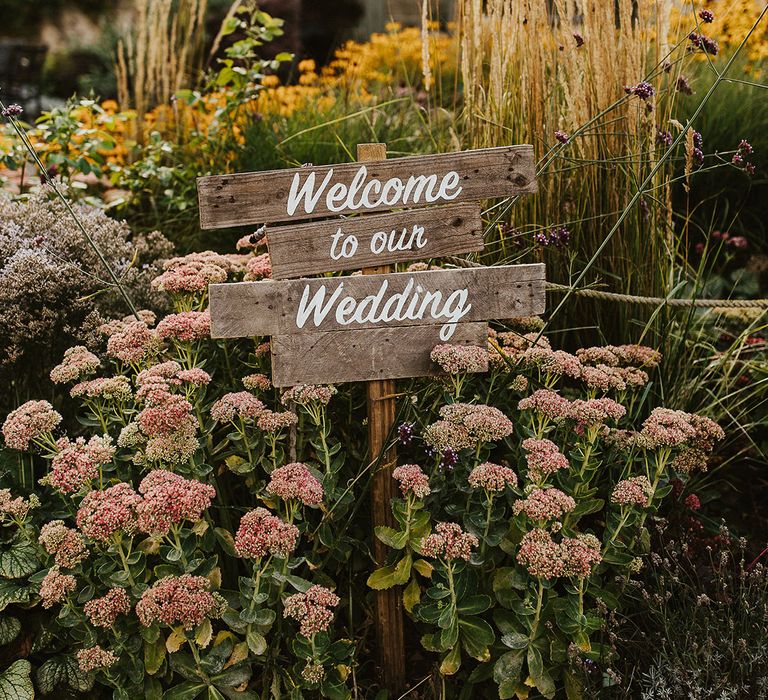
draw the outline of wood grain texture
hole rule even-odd
[[[204,176],[197,180],[201,228],[206,229],[325,217],[355,211],[349,207],[331,212],[323,194],[310,214],[301,209],[294,214],[288,214],[287,206],[290,189],[295,175],[299,174],[303,183],[311,173],[315,173],[315,183],[321,183],[329,171],[334,170],[326,191],[334,184],[351,185],[361,163],[342,164],[225,175]],[[450,204],[536,192],[534,152],[532,145],[511,145],[494,148],[384,160],[365,164],[368,169],[367,180],[377,179],[383,182],[397,176],[405,181],[410,176],[437,175],[438,180],[451,171],[458,172],[461,191]],[[373,202],[375,206],[356,210],[361,212],[387,210],[404,206]],[[407,208],[450,203],[446,201],[426,202],[423,197],[419,203],[408,202]]]
[[[439,326],[421,326],[313,333],[309,334],[277,335],[271,337],[272,367],[272,383],[278,387],[309,384],[337,383],[440,375],[441,371],[429,358],[433,346],[444,343],[439,338]],[[487,322],[459,323],[449,343],[487,347]]]
[[[371,497],[372,526],[384,524],[393,528],[395,523],[390,504],[393,498],[397,495],[392,472],[397,463],[396,445],[387,443],[396,418],[396,387],[393,379],[373,380],[367,384],[367,402],[369,449],[372,464],[376,465],[372,478]],[[400,695],[405,689],[406,670],[402,597],[396,587],[376,592],[376,632],[380,682],[395,695]],[[386,159],[386,145],[382,143],[367,143],[357,145],[357,160],[369,162]],[[387,548],[373,535],[375,561],[380,567],[386,563]],[[378,266],[364,269],[363,274],[373,275],[389,273],[392,269],[388,266]]]
[[[470,203],[378,215],[361,216],[345,219],[332,219],[305,224],[269,228],[267,236],[273,279],[296,278],[333,271],[357,270],[365,267],[443,257],[441,256],[483,250],[482,222],[479,205]],[[395,246],[402,237],[405,250],[384,250],[378,254],[371,251],[375,233],[384,232],[388,238],[393,231]],[[335,255],[340,255],[342,243],[347,236],[356,236],[358,250],[350,257],[331,257],[331,250],[336,237]],[[414,225],[422,228],[424,245],[419,247],[414,233]],[[377,236],[373,247],[380,245],[381,236]],[[341,231],[343,235],[339,238],[336,231]]]
[[[296,316],[302,296],[308,287],[310,299],[321,286],[325,285],[327,300],[341,284],[340,300],[346,296],[354,297],[358,302],[378,292],[386,279],[387,296],[403,292],[411,281],[413,289],[418,285],[425,291],[442,291],[444,297],[457,289],[467,289],[471,307],[461,322],[483,321],[541,314],[545,308],[545,270],[543,264],[538,264],[356,276],[282,281],[241,282],[209,285],[212,334],[214,338],[297,334],[324,331],[437,324],[440,320],[403,320],[388,322],[380,320],[364,324],[341,325],[331,311],[320,326],[316,327],[311,319],[300,330],[296,324]]]

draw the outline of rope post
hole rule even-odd
[[[395,482],[391,475],[398,459],[395,446],[387,448],[386,442],[394,424],[396,416],[395,380],[376,380],[367,383],[368,431],[371,461],[375,461],[380,454],[380,462],[373,476],[371,496],[373,525],[396,526],[391,511],[391,501],[397,495]],[[397,698],[405,689],[405,660],[402,598],[398,588],[376,591],[376,634],[378,642],[379,670],[384,687]],[[357,145],[357,162],[372,162],[386,159],[386,145],[382,143],[367,143]],[[378,566],[383,566],[386,560],[387,547],[374,536],[374,555]],[[364,274],[383,274],[393,271],[390,265],[362,269]]]

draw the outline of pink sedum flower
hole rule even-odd
[[[404,496],[412,493],[417,499],[422,499],[429,495],[431,491],[429,484],[429,477],[424,473],[419,465],[413,464],[406,464],[395,468],[392,473],[392,477],[399,482],[399,487]]]
[[[562,576],[577,578],[585,578],[589,576],[597,565],[602,561],[601,550],[601,543],[594,535],[581,533],[574,537],[564,537],[560,545],[563,568]]]
[[[570,405],[569,401],[553,391],[545,389],[539,389],[528,397],[521,399],[518,403],[519,410],[530,410],[552,420],[563,418],[567,415]]]
[[[339,604],[340,600],[332,591],[322,586],[314,585],[304,593],[297,593],[286,598],[284,602],[284,617],[296,620],[300,625],[300,635],[311,638],[314,634],[327,630],[333,620],[333,608]]]
[[[235,548],[239,557],[257,559],[269,554],[285,559],[295,550],[300,531],[295,525],[283,522],[279,517],[262,508],[257,508],[245,514],[241,520],[235,539]]]
[[[87,398],[96,398],[108,401],[113,401],[124,402],[130,400],[132,396],[130,381],[127,376],[119,375],[113,377],[97,378],[80,382],[72,387],[70,391],[70,396],[74,398],[84,397]]]
[[[612,503],[622,506],[628,506],[635,505],[643,507],[648,506],[648,500],[652,493],[652,488],[651,484],[646,476],[635,476],[621,481],[617,483],[612,492],[610,499]]]
[[[57,567],[52,567],[41,582],[39,592],[42,602],[43,607],[47,609],[53,607],[53,605],[63,602],[69,594],[75,590],[76,586],[76,580],[74,576],[67,574],[62,574]]]
[[[180,395],[166,394],[163,400],[145,407],[139,414],[137,419],[142,432],[149,437],[167,436],[180,430],[194,422],[196,427],[196,420],[192,413],[192,404]]]
[[[13,499],[10,489],[0,489],[0,516],[5,515],[9,516],[13,520],[21,521],[25,520],[30,510],[39,506],[40,502],[38,498],[35,494],[31,494],[28,500],[20,496]]]
[[[124,588],[116,587],[111,589],[102,597],[93,599],[85,603],[83,610],[92,625],[96,627],[108,628],[113,626],[118,616],[128,614],[131,609],[131,604],[129,596],[127,592]]]
[[[65,351],[62,362],[51,370],[50,375],[51,380],[57,384],[67,383],[81,378],[95,372],[100,364],[99,358],[83,346],[75,346]]]
[[[518,483],[517,476],[511,468],[489,462],[486,462],[479,465],[472,470],[468,477],[468,483],[473,488],[482,488],[489,492],[494,493],[502,492],[507,486],[516,487]]]
[[[621,405],[609,398],[594,399],[584,400],[578,399],[571,402],[566,417],[576,422],[580,426],[595,427],[603,424],[609,420],[617,421],[623,417],[626,413],[626,409]]]
[[[689,413],[681,411],[658,407],[653,410],[648,418],[644,421],[641,433],[654,447],[681,447],[691,442],[696,437],[696,429],[691,425]]]
[[[430,359],[439,366],[445,373],[452,374],[483,372],[487,370],[488,360],[488,353],[484,348],[468,345],[457,345],[445,344],[434,347],[430,354]]]
[[[125,325],[124,329],[115,333],[109,337],[107,344],[107,354],[126,363],[140,363],[159,349],[159,340],[156,332],[148,327],[145,322],[135,321]]]
[[[143,500],[136,506],[138,530],[150,534],[167,534],[173,525],[180,525],[183,521],[198,522],[202,517],[203,513],[211,504],[216,495],[215,489],[211,486],[195,480],[188,480],[177,474],[164,470],[153,470],[143,479],[139,486],[139,493],[143,495]]]
[[[621,364],[625,366],[629,366],[653,369],[657,367],[661,361],[662,357],[661,353],[656,350],[646,346],[636,345],[623,345],[619,346],[607,346],[607,349],[611,351],[618,359]]]
[[[257,256],[250,256],[245,267],[245,274],[243,278],[246,281],[256,281],[271,278],[272,272],[271,259],[269,253],[264,253]]]
[[[513,430],[513,424],[502,412],[494,407],[481,404],[454,403],[444,406],[440,410],[440,414],[443,419],[465,428],[475,444],[501,440],[511,434]]]
[[[607,347],[589,347],[576,350],[576,355],[584,365],[605,365],[614,367],[619,365],[619,358]]]
[[[697,449],[693,449],[685,448],[676,456],[671,465],[675,471],[685,474],[689,474],[695,471],[708,472],[708,458],[707,453]]]
[[[73,568],[88,557],[88,551],[81,535],[77,531],[66,526],[62,520],[54,520],[42,526],[40,530],[39,543],[43,546],[47,553],[54,556],[54,562],[57,567],[69,569]]]
[[[113,651],[103,649],[99,644],[85,649],[79,650],[76,655],[80,671],[84,673],[90,673],[94,671],[105,669],[110,667],[116,663],[118,658]]]
[[[235,392],[226,394],[213,405],[211,409],[211,415],[217,423],[232,422],[236,417],[248,422],[254,422],[265,409],[264,404],[249,392],[244,391],[242,392]]]
[[[331,399],[337,392],[336,388],[332,386],[308,385],[305,384],[292,387],[283,392],[281,399],[282,403],[287,405],[290,401],[300,405],[318,404],[323,406],[327,406]]]
[[[544,480],[549,476],[559,470],[569,468],[569,463],[567,458],[559,449],[555,443],[547,439],[540,439],[528,438],[522,442],[523,449],[527,452],[526,459],[528,467],[528,478],[532,481],[538,483]]]
[[[186,256],[173,258],[165,262],[163,266],[165,271],[151,282],[153,288],[174,295],[182,296],[193,295],[207,292],[208,284],[225,282],[231,267],[231,263],[226,257],[210,251],[198,252]]]
[[[109,542],[114,535],[119,532],[134,533],[137,525],[136,510],[142,499],[132,488],[129,483],[119,483],[102,491],[90,491],[82,501],[76,517],[77,526],[83,534],[95,541],[104,543]]]
[[[518,562],[525,567],[530,575],[538,578],[551,579],[561,576],[564,570],[564,564],[561,550],[558,544],[554,542],[550,533],[544,529],[537,528],[526,533],[522,538],[516,558]]]
[[[211,326],[210,312],[206,310],[201,312],[189,311],[169,315],[162,319],[157,326],[156,331],[161,340],[172,340],[180,342],[193,342],[209,338]]]
[[[560,350],[554,351],[550,349],[536,346],[528,349],[522,354],[521,359],[523,365],[537,368],[543,375],[558,376],[579,377],[583,369],[580,361],[576,356]]]
[[[51,463],[51,469],[46,479],[47,483],[63,493],[74,493],[99,475],[99,467],[112,461],[115,454],[115,449],[109,436],[92,436],[87,443],[81,436],[72,442],[66,437],[60,438],[56,444],[59,451],[54,457]]]
[[[211,380],[211,376],[205,371],[199,368],[192,368],[179,371],[177,375],[176,375],[179,380],[184,383],[196,386],[204,386],[209,384]]]
[[[435,532],[423,538],[420,543],[420,549],[423,556],[434,558],[440,558],[450,561],[457,559],[469,561],[472,548],[477,547],[479,543],[477,537],[469,533],[465,533],[457,523],[438,522],[436,526]]]
[[[144,592],[136,606],[136,613],[142,626],[147,627],[157,622],[170,627],[180,625],[188,631],[207,618],[218,618],[226,611],[226,604],[221,597],[211,591],[211,583],[206,577],[185,574],[181,576],[168,576],[159,580]]]
[[[619,391],[624,391],[627,387],[621,368],[613,367],[602,364],[597,364],[599,365],[583,367],[579,377],[589,389],[595,390],[595,392],[607,393],[612,390]]]
[[[464,449],[475,447],[476,442],[465,427],[446,420],[439,420],[430,425],[424,430],[423,437],[426,443],[438,451],[442,452],[448,449],[458,452]]]
[[[526,517],[532,521],[541,523],[558,520],[565,514],[574,510],[576,504],[574,499],[556,488],[535,489],[525,499],[514,502],[514,510],[515,514],[524,513]]]
[[[272,384],[269,378],[265,374],[259,373],[256,373],[244,376],[242,380],[244,387],[250,391],[267,391],[272,388]]]
[[[277,412],[265,409],[259,416],[256,422],[256,427],[266,433],[272,435],[276,435],[285,429],[293,426],[298,423],[298,416],[291,411]]]
[[[305,464],[301,463],[290,463],[276,469],[271,473],[269,482],[266,488],[268,492],[284,500],[290,500],[295,499],[308,506],[316,506],[321,505],[324,493],[322,485]]]
[[[62,421],[62,416],[54,410],[51,404],[46,401],[28,401],[7,416],[2,429],[6,445],[14,450],[25,451],[29,448],[29,443],[36,440],[46,434],[50,434]]]

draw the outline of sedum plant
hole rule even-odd
[[[707,418],[650,405],[658,352],[635,345],[583,349],[575,354],[553,350],[534,319],[518,319],[510,329],[490,333],[488,349],[439,347],[431,355],[446,375],[409,383],[401,404],[401,465],[392,471],[402,496],[392,501],[393,522],[376,527],[375,536],[392,548],[389,562],[376,570],[370,552],[373,536],[366,494],[373,465],[358,416],[363,402],[355,387],[297,386],[281,392],[271,385],[268,346],[263,339],[212,340],[207,302],[208,283],[269,278],[269,258],[258,250],[258,237],[245,236],[236,256],[204,252],[167,260],[151,286],[169,299],[174,311],[160,319],[147,312],[101,325],[103,354],[78,345],[67,350],[49,377],[66,402],[29,401],[10,413],[1,428],[7,448],[26,454],[20,474],[6,473],[0,496],[0,639],[33,663],[7,669],[27,687],[112,698],[373,698],[380,690],[373,665],[372,590],[399,586],[421,646],[408,681],[423,683],[428,696],[463,697],[581,696],[584,661],[601,664],[600,608],[620,609],[625,587],[648,553],[646,521],[669,491],[671,478],[702,469],[722,431]],[[38,483],[19,496],[18,487],[30,483],[30,464]]]
[[[564,691],[569,698],[583,697],[582,662],[603,660],[601,607],[620,608],[625,584],[643,565],[650,543],[646,522],[670,491],[672,477],[706,469],[707,457],[724,433],[711,419],[659,407],[634,427],[627,419],[648,388],[649,373],[661,359],[656,351],[635,345],[581,349],[576,355],[551,349],[547,340],[521,325],[519,331],[499,334],[491,340],[491,387],[496,380],[500,391],[512,392],[515,422],[498,409],[462,392],[476,366],[476,349],[454,348],[433,353],[450,374],[444,385],[428,387],[414,409],[414,422],[401,426],[400,437],[413,451],[416,441],[415,423],[422,419],[421,438],[426,454],[423,468],[413,463],[394,470],[404,498],[393,502],[393,514],[399,528],[377,528],[376,536],[394,550],[389,563],[369,576],[369,586],[380,589],[403,585],[403,606],[422,629],[421,646],[436,655],[442,676],[453,676],[469,664],[461,697],[469,697],[492,678],[500,698],[526,698],[534,689],[549,699]],[[423,403],[438,405],[437,420],[424,421]],[[494,401],[491,389],[481,398]],[[606,672],[606,685],[616,681]]]

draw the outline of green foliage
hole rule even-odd
[[[0,700],[32,700],[35,696],[34,688],[30,678],[31,666],[29,662],[25,660],[19,660],[10,665],[0,676]]]

